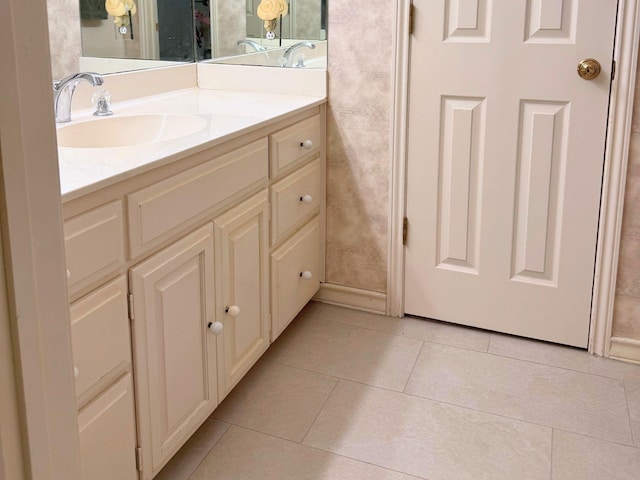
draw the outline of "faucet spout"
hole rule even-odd
[[[58,81],[54,82],[53,88],[54,92],[54,110],[56,123],[63,123],[71,121],[71,103],[73,95],[78,84],[82,81],[86,81],[95,86],[102,85],[104,81],[103,76],[97,73],[87,72],[80,72],[68,76]]]
[[[264,46],[260,44],[253,40],[247,39],[242,39],[237,41],[237,46],[246,45],[250,47],[256,52],[263,52],[267,50]]]
[[[284,62],[284,66],[292,66],[292,59],[294,58],[294,54],[298,49],[303,48],[315,49],[316,45],[309,41],[301,41],[292,45],[286,49],[283,55]],[[296,66],[303,66],[305,65],[300,63]]]

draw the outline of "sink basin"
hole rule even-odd
[[[161,142],[175,139],[193,134],[207,126],[206,120],[197,116],[173,114],[145,114],[141,115],[130,115],[114,116],[90,120],[62,126],[57,129],[58,147],[77,148],[103,148],[132,146],[140,144]]]

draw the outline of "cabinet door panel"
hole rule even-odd
[[[136,442],[133,392],[131,374],[126,374],[107,390],[86,406],[78,414],[81,457],[82,478],[88,480],[136,480],[138,476],[135,456]]]
[[[209,224],[131,269],[131,281],[134,300],[134,345],[136,381],[142,449],[150,449],[153,473],[157,472],[217,406],[216,337],[206,328],[214,317],[213,284],[213,226]]]
[[[215,220],[216,250],[217,306],[217,319],[224,324],[223,338],[224,348],[218,353],[219,383],[219,400],[222,400],[269,346],[268,263],[268,199],[266,189]],[[226,307],[238,307],[240,312],[235,316],[233,310],[226,312]]]

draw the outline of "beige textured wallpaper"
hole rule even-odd
[[[47,0],[52,76],[53,79],[59,79],[63,77],[79,70],[78,61],[81,54],[80,20],[79,13],[79,0]]]
[[[391,110],[392,102],[392,34],[394,26],[394,2],[390,0],[373,0],[365,2],[329,1],[329,53],[329,93],[328,128],[327,282],[381,292],[386,290],[387,224]]]

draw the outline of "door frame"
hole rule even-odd
[[[602,356],[611,356],[612,340],[611,336],[618,260],[631,129],[640,33],[640,0],[619,0],[613,56],[616,63],[615,79],[612,83],[603,176],[591,313],[588,352]],[[404,315],[404,272],[403,220],[406,213],[408,121],[410,32],[409,28],[410,0],[395,0],[395,15],[396,27],[393,40],[393,53],[395,68],[393,83],[392,145],[390,163],[390,205],[387,268],[387,315],[399,317]],[[625,339],[622,343],[629,345],[629,341]]]

